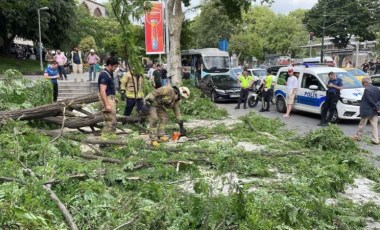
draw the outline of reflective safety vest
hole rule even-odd
[[[123,90],[125,90],[126,93],[125,94],[127,98],[142,98],[144,97],[143,88],[143,76],[138,77],[134,75],[134,77],[133,78],[130,72],[126,72],[121,81],[120,89]]]
[[[240,75],[239,78],[240,83],[242,88],[245,89],[249,87],[251,82],[253,81],[253,76],[248,75],[245,77],[244,75]]]
[[[270,89],[272,87],[273,77],[272,75],[267,75],[265,79],[265,88]]]

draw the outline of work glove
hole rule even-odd
[[[120,91],[121,95],[121,100],[124,101],[126,100],[125,90],[122,90]]]
[[[185,128],[184,129],[184,124],[182,120],[181,120],[177,123],[179,124],[180,132],[181,136],[186,136],[187,132]]]

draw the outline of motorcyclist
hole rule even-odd
[[[145,98],[145,103],[142,109],[142,113],[145,115],[149,115],[149,124],[151,143],[152,146],[158,146],[160,142],[166,142],[169,138],[165,136],[165,127],[168,122],[168,115],[166,109],[173,109],[175,115],[176,121],[179,124],[181,136],[186,136],[186,128],[185,130],[180,110],[179,103],[182,98],[187,99],[190,95],[190,90],[186,87],[164,86],[156,89]]]

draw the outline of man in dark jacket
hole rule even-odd
[[[378,114],[380,111],[380,89],[372,85],[371,78],[367,77],[362,79],[362,83],[365,88],[364,93],[360,105],[360,114],[361,118],[358,129],[356,135],[351,137],[353,140],[360,141],[362,138],[364,128],[369,120],[372,130],[372,135],[371,142],[374,144],[379,144],[378,127]]]

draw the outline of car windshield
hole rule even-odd
[[[252,72],[254,76],[261,77],[265,77],[267,72],[266,70],[253,70]]]
[[[376,77],[372,77],[371,80],[372,78],[372,84],[375,86],[380,87],[380,76]]]
[[[360,81],[357,80],[353,75],[346,72],[337,72],[335,73],[337,77],[342,79],[343,87],[344,88],[361,88],[363,87]],[[329,79],[328,74],[329,73],[320,73],[318,75],[327,86],[327,84]]]
[[[231,76],[229,75],[213,75],[212,78],[213,82],[217,84],[220,83],[233,83],[237,82],[237,80]]]
[[[368,76],[368,74],[363,71],[359,69],[348,69],[347,71],[355,76]]]
[[[203,58],[205,70],[211,70],[216,69],[214,70],[224,69],[228,69],[229,67],[229,57],[223,56],[204,56]]]

